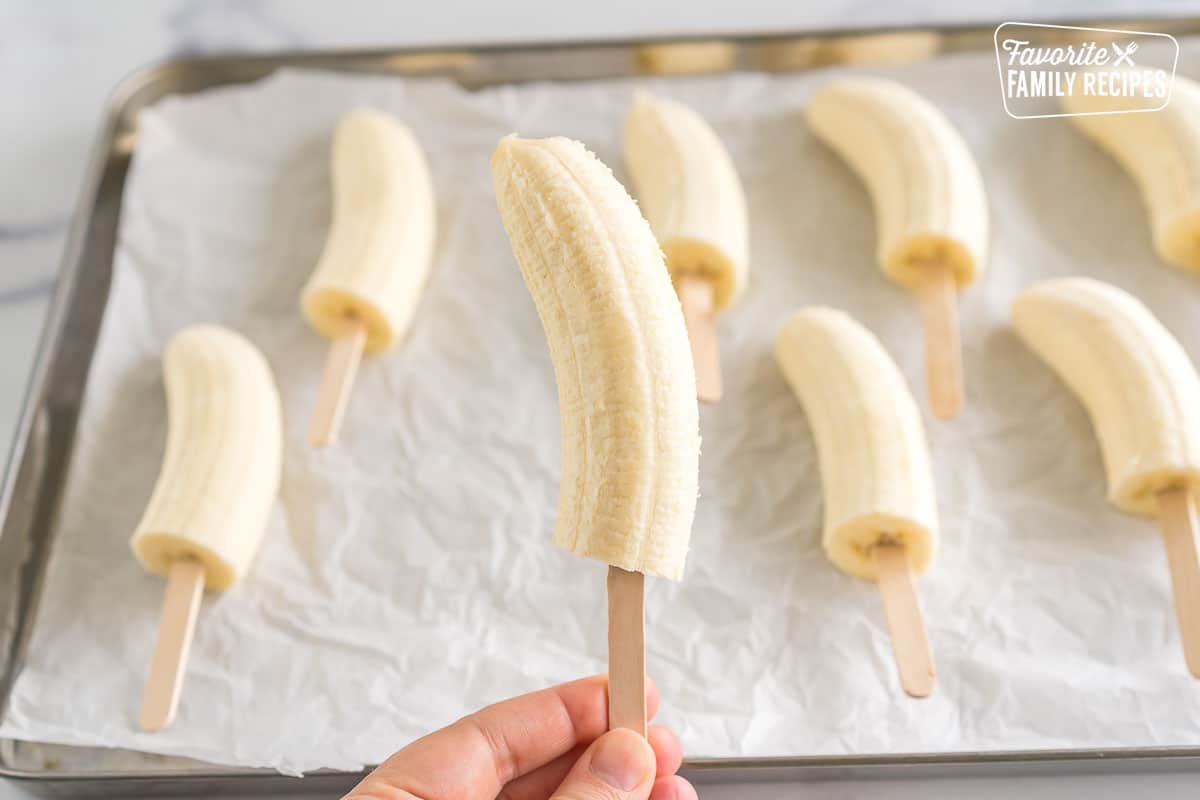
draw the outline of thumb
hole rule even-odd
[[[615,729],[604,734],[593,742],[576,763],[550,800],[647,800],[653,787],[656,771],[656,758],[653,750],[645,738],[628,729]]]

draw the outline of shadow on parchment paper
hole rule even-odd
[[[797,306],[829,303],[828,296],[845,276],[836,274],[834,265],[845,265],[865,293],[863,303],[867,307],[882,300],[879,294],[882,283],[876,263],[876,216],[866,188],[848,165],[812,134],[799,111],[794,113],[760,118],[751,138],[763,141],[763,147],[778,147],[778,141],[795,142],[787,158],[771,162],[771,169],[754,175],[748,198],[751,227],[751,282],[756,272],[770,270],[785,295],[798,294],[803,299]],[[755,252],[773,252],[785,263],[770,265],[756,263]],[[772,321],[776,327],[783,322],[782,318]]]
[[[91,463],[79,465],[92,472],[86,479],[87,485],[104,489],[80,494],[106,506],[105,515],[114,521],[111,529],[93,532],[96,538],[88,541],[106,549],[125,550],[149,500],[161,467],[167,435],[168,419],[162,362],[159,358],[143,357],[136,364],[116,377],[111,386],[111,400],[104,415],[93,422],[86,434],[96,445],[92,452],[98,455]],[[148,459],[128,458],[130,452],[152,453],[156,456]]]
[[[1024,344],[1012,327],[1001,327],[988,333],[983,349],[984,367],[979,373],[983,391],[992,397],[997,419],[991,434],[979,443],[980,461],[987,482],[1010,499],[1011,527],[1007,533],[1034,548],[1047,537],[1054,537],[1056,552],[1064,541],[1082,553],[1101,547],[1116,557],[1138,558],[1142,548],[1137,536],[1124,534],[1123,528],[1136,527],[1136,519],[1113,512],[1113,522],[1105,528],[1113,533],[1066,524],[1050,532],[1021,524],[1023,509],[1062,503],[1064,511],[1110,509],[1106,496],[1106,478],[1099,444],[1086,410],[1063,381]]]
[[[1092,264],[1119,261],[1129,265],[1132,280],[1153,280],[1163,267],[1154,251],[1147,213],[1137,187],[1116,161],[1076,130],[1067,118],[1038,120],[1016,120],[1002,127],[987,160],[991,163],[1008,165],[1007,169],[991,171],[986,180],[1011,183],[1011,193],[1001,190],[990,193],[994,196],[1009,196],[1024,202],[1021,222],[1036,232],[1037,243],[1052,249],[1054,260],[1071,265],[1066,274],[1088,274]]]

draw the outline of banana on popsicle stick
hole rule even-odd
[[[404,126],[382,112],[363,110],[346,115],[335,133],[331,161],[334,199],[332,223],[320,261],[302,293],[302,310],[311,327],[332,341],[307,436],[310,446],[322,447],[335,442],[361,358],[397,346],[407,332],[431,263],[435,233],[435,206],[429,170],[418,143]]]
[[[956,290],[976,280],[984,269],[988,234],[988,212],[981,176],[964,141],[941,112],[918,94],[897,83],[880,79],[855,78],[832,82],[814,96],[808,105],[807,118],[812,131],[851,166],[870,191],[877,219],[879,265],[889,278],[918,292],[926,352],[927,388],[931,412],[943,419],[955,417],[963,404],[963,384]]]
[[[729,306],[745,287],[748,265],[748,228],[745,195],[730,156],[710,126],[695,111],[680,103],[637,91],[626,119],[624,134],[625,156],[642,210],[662,248],[683,309],[695,367],[698,398],[705,403],[717,403],[724,393],[715,327],[715,316]]]
[[[1197,556],[1196,492],[1200,487],[1200,376],[1180,344],[1139,300],[1117,287],[1087,278],[1064,278],[1038,283],[1018,295],[1012,306],[1013,324],[1024,342],[1056,372],[1086,407],[1099,441],[1107,475],[1108,499],[1121,511],[1158,518],[1168,557],[1176,614],[1187,666],[1192,675],[1200,679],[1200,560]]]
[[[168,578],[157,639],[145,687],[139,723],[144,730],[157,731],[169,725],[175,716],[203,590],[224,591],[246,573],[264,533],[280,482],[282,451],[282,425],[279,396],[268,363],[259,351],[240,335],[215,325],[185,327],[170,340],[163,358],[169,422],[163,465],[147,507],[130,543],[134,553],[145,569]]]
[[[902,688],[911,697],[925,697],[932,693],[937,676],[913,577],[929,568],[937,548],[938,526],[933,477],[920,414],[898,369],[875,336],[841,311],[819,307],[800,310],[786,321],[776,339],[776,356],[785,377],[802,404],[817,444],[824,503],[823,549],[834,566],[851,575],[878,582]]]
[[[1200,83],[1175,75],[1168,103],[1163,108],[1164,98],[1146,97],[1141,91],[1130,96],[1102,96],[1081,93],[1061,99],[1062,108],[1077,129],[1117,160],[1137,183],[1148,212],[1155,249],[1162,260],[1185,270],[1200,271]]]
[[[517,261],[543,324],[556,377],[562,426],[562,473],[554,542],[568,551],[608,563],[609,631],[609,726],[645,731],[644,574],[678,580],[682,576],[697,496],[699,444],[696,386],[683,318],[654,236],[633,201],[607,167],[578,142],[562,138],[532,140],[509,137],[500,141],[491,163],[499,209]]]

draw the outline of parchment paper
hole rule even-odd
[[[665,698],[660,718],[679,730],[689,756],[742,756],[1200,744],[1200,685],[1184,672],[1161,543],[1151,522],[1122,515],[1106,503],[1099,451],[1082,407],[1010,331],[1006,309],[1017,291],[1040,277],[1085,273],[1135,291],[1198,358],[1200,282],[1156,260],[1140,199],[1120,169],[1061,120],[1012,120],[1003,113],[990,53],[883,71],[922,91],[950,116],[979,160],[989,192],[993,230],[989,273],[961,296],[968,406],[951,424],[928,420],[944,539],[938,561],[919,583],[940,675],[934,696],[915,702],[900,693],[875,586],[835,571],[820,551],[821,490],[811,431],[773,361],[772,338],[783,318],[805,303],[843,307],[881,336],[924,406],[922,354],[914,296],[883,279],[875,264],[873,211],[858,179],[805,129],[805,98],[832,73],[534,85],[467,92],[449,83],[285,71],[258,84],[164,101],[145,113],[125,196],[114,284],[88,388],[69,485],[33,640],[0,732],[4,737],[135,749],[294,772],[375,763],[414,737],[488,702],[604,669],[604,566],[560,552],[549,543],[560,467],[557,405],[547,346],[495,210],[488,160],[497,138],[509,133],[580,137],[621,174],[620,123],[635,84],[693,104],[727,143],[747,189],[752,227],[751,287],[719,323],[727,396],[702,412],[702,494],[684,582],[649,582],[649,668]],[[159,355],[173,331],[199,320],[226,324],[250,336],[270,358],[286,405],[287,449],[281,496],[252,573],[232,591],[204,602],[178,720],[165,733],[141,734],[135,721],[164,583],[135,564],[126,545],[157,475],[166,425]],[[365,104],[390,111],[409,124],[428,153],[438,197],[438,253],[409,338],[402,349],[363,364],[340,445],[315,454],[302,442],[326,346],[299,318],[298,293],[321,248],[329,217],[328,141],[340,115]]]

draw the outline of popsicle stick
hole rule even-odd
[[[1188,670],[1195,678],[1200,678],[1200,557],[1197,544],[1197,516],[1191,492],[1187,487],[1163,491],[1158,494],[1159,518],[1167,554],[1177,620]]]
[[[719,402],[723,393],[718,344],[714,323],[714,288],[711,281],[698,276],[682,276],[678,282],[678,290],[689,338],[695,369],[698,399],[702,402],[712,404]]]
[[[608,632],[608,691],[609,729],[622,728],[632,729],[643,736],[647,734],[645,686],[644,607],[644,574],[610,566],[607,578],[609,627]]]
[[[960,335],[957,307],[957,284],[951,268],[931,265],[925,272],[925,276],[918,288],[920,311],[924,331],[927,391],[932,412],[941,419],[950,419],[960,411],[963,401],[963,386]]]
[[[903,544],[879,544],[873,548],[878,572],[878,582],[902,687],[908,695],[918,698],[926,697],[933,691],[936,675],[929,643],[911,571]]]
[[[356,319],[349,319],[342,334],[332,340],[329,350],[315,408],[308,428],[308,443],[313,447],[324,447],[336,441],[346,407],[367,338],[367,329],[364,323]]]
[[[205,568],[203,564],[189,558],[173,563],[168,573],[157,638],[144,691],[139,723],[145,731],[153,732],[168,727],[175,717],[205,581]]]

